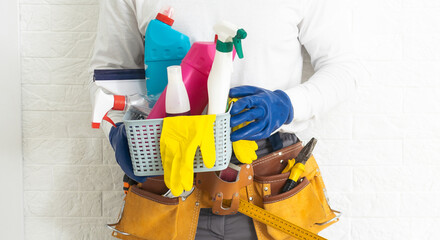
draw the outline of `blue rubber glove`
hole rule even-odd
[[[129,151],[128,143],[126,135],[125,124],[120,122],[115,125],[118,127],[112,127],[109,134],[109,140],[115,152],[115,157],[117,162],[125,173],[127,175],[133,180],[138,181],[136,182],[142,183],[146,181],[147,177],[142,177],[134,175],[132,163]]]
[[[290,123],[293,119],[293,108],[289,97],[285,92],[280,90],[272,91],[252,86],[241,86],[230,89],[229,97],[234,98],[241,98],[234,103],[230,112],[232,116],[230,122],[232,128],[246,122],[251,122],[246,126],[237,130],[232,132],[231,137],[231,141],[246,140],[258,140],[268,138],[272,132],[276,130],[284,124]]]

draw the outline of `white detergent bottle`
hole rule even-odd
[[[233,60],[232,55],[233,47],[235,47],[238,57],[243,58],[242,46],[241,45],[241,40],[246,38],[247,33],[243,30],[228,22],[223,21],[218,23],[214,26],[214,30],[218,36],[216,44],[216,51],[212,67],[208,79],[208,96],[209,100],[208,107],[208,114],[220,114],[226,112],[232,72],[232,62]]]
[[[167,69],[168,81],[168,85],[166,91],[166,95],[165,104],[166,112],[168,117],[175,116],[190,115],[190,104],[188,94],[182,79],[182,75],[181,66],[168,66]]]

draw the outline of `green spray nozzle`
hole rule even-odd
[[[236,50],[237,55],[241,60],[243,57],[243,52],[242,47],[241,40],[246,38],[247,36],[247,34],[245,30],[244,29],[241,29],[237,30],[237,33],[235,37],[233,37],[233,43]]]

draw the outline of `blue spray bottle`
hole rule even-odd
[[[167,74],[167,67],[174,65],[180,65],[182,60],[190,49],[190,40],[187,36],[171,28],[174,22],[172,18],[173,11],[172,7],[158,13],[156,19],[150,21],[145,34],[145,55],[144,60],[146,71],[146,76],[147,96],[149,99],[152,107],[159,97],[167,85],[168,81]]]

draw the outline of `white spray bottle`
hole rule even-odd
[[[139,94],[128,95],[126,96],[109,94],[105,92],[100,88],[97,88],[95,95],[95,102],[93,110],[92,128],[100,128],[101,120],[105,119],[106,115],[109,110],[115,110],[124,111],[130,109],[136,113],[147,117],[150,111],[149,104],[146,98]]]
[[[243,59],[243,54],[241,40],[246,38],[247,34],[243,29],[239,29],[234,24],[223,21],[218,23],[214,26],[214,30],[218,36],[218,39],[216,43],[216,51],[212,67],[208,79],[208,96],[209,100],[208,107],[208,114],[218,114],[225,113],[227,107],[232,71],[233,70],[232,65],[233,58],[232,57],[233,46],[235,47],[238,57]]]

